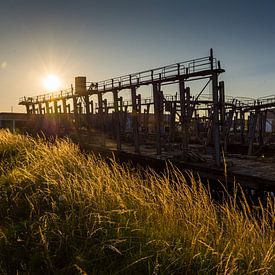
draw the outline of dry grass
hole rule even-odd
[[[0,273],[7,274],[43,274],[180,274],[184,273],[263,274],[275,274],[275,237],[274,233],[275,213],[275,199],[268,198],[267,206],[259,208],[256,213],[247,203],[244,197],[240,203],[233,197],[229,197],[221,204],[215,204],[206,188],[190,174],[191,184],[187,184],[185,176],[172,167],[167,168],[167,172],[161,176],[151,171],[140,173],[118,164],[114,160],[108,164],[103,160],[93,155],[83,155],[77,146],[66,140],[57,140],[51,143],[44,140],[12,134],[6,131],[0,131],[1,174],[0,179]]]

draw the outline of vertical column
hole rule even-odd
[[[138,122],[138,120],[137,115],[138,117],[137,109],[137,105],[136,98],[137,100],[136,92],[136,88],[137,87],[133,86],[131,88],[132,109],[132,127],[133,131],[134,143],[135,152],[138,153],[140,152],[139,143]]]
[[[190,102],[190,90],[189,88],[185,88],[185,84],[184,79],[180,79],[179,82],[180,103],[180,110],[181,116],[180,123],[181,121],[182,139],[182,144],[183,148],[187,148],[188,146],[189,140],[189,136],[188,117],[188,113],[190,112],[188,109],[188,102]]]
[[[212,139],[213,133],[213,113],[212,115],[213,109],[213,105],[211,108],[207,108],[207,116],[205,122],[206,122],[205,125],[206,126],[205,131],[207,132],[206,145],[208,145],[212,142],[213,138]]]
[[[257,138],[259,138],[258,142],[259,140],[259,145],[263,145],[264,143],[264,135],[265,125],[264,112],[260,112],[259,115],[258,128],[259,126],[258,130],[259,128],[259,137]]]
[[[103,112],[103,104],[102,93],[98,92],[98,113],[100,117],[100,120]]]
[[[115,128],[116,138],[117,146],[117,150],[121,150],[121,144],[120,127],[119,110],[118,105],[118,100],[119,102],[118,95],[118,91],[116,90],[114,90],[113,93],[114,106],[115,118]]]
[[[118,99],[119,105],[119,111],[122,112],[123,110],[123,97],[119,97]]]
[[[90,104],[89,97],[90,96],[86,95],[84,97],[85,106],[86,120],[86,128],[89,129],[90,129]]]
[[[235,113],[235,109],[233,109],[229,111],[228,117],[226,123],[227,124],[224,124],[223,129],[222,136],[223,134],[224,148],[224,152],[227,152],[228,139],[230,131],[233,121],[234,113]],[[236,123],[235,121],[234,124]]]
[[[252,155],[253,151],[253,145],[255,136],[257,121],[258,115],[258,111],[255,111],[255,114],[251,114],[251,116],[249,128],[249,141],[248,154],[249,156]]]
[[[228,120],[226,124],[226,117],[225,100],[225,96],[224,81],[220,81],[219,83],[219,87],[218,91],[219,95],[219,105],[220,119],[219,123],[221,130],[221,135],[223,139],[223,149],[225,153],[227,150],[227,138],[231,127],[234,114],[234,112],[232,111],[230,111]]]
[[[266,132],[267,117],[267,112],[269,111],[265,110],[263,113],[263,116],[262,121],[263,119],[262,124],[263,138],[264,139]],[[264,143],[264,140],[263,141]]]
[[[16,126],[15,119],[13,119],[12,122],[12,130],[14,133]]]
[[[43,114],[43,112],[42,103],[39,103],[38,106],[39,114]]]
[[[102,110],[104,111],[102,111],[105,115],[105,117],[108,113],[108,104],[107,99],[104,99],[102,102]]]
[[[174,142],[175,140],[175,126],[176,110],[176,101],[172,101],[171,103],[170,118],[169,136],[169,142]]]
[[[122,118],[122,131],[123,135],[125,134],[127,127],[128,110],[128,106],[126,105],[125,104],[124,109],[121,110]]]
[[[45,102],[46,114],[49,114],[50,112],[49,106],[49,102],[47,102],[49,101]]]
[[[73,96],[73,102],[74,114],[77,115],[78,111],[77,97],[75,96]]]
[[[190,102],[190,97],[191,99],[190,92],[190,88],[188,87],[186,87],[185,92],[186,97],[185,102],[186,102],[185,109],[186,113],[185,122],[185,131],[186,141],[187,147],[188,147],[190,136],[190,132],[189,134],[191,120],[192,116]]]
[[[161,155],[161,131],[162,119],[161,112],[162,112],[161,108],[162,103],[160,87],[160,83],[154,82],[153,83],[153,88],[154,106],[154,120],[155,124],[156,140],[156,151],[157,155]]]
[[[84,107],[82,107],[82,101],[79,101],[77,104],[77,112],[78,114],[82,114],[83,112]]]
[[[90,105],[89,96],[87,95],[86,94],[84,98],[85,102],[85,111],[88,116],[90,113]]]
[[[218,75],[217,73],[213,71],[212,76],[212,87],[213,107],[213,134],[214,150],[214,154],[215,162],[216,166],[220,166],[221,159],[220,148],[220,139],[219,120],[219,100],[218,89],[219,91],[218,82]]]
[[[92,99],[90,102],[91,110],[91,114],[94,114],[94,104]]]
[[[150,108],[150,103],[149,103],[144,110],[144,121],[143,123],[144,131],[146,135],[147,136],[149,132],[149,124]]]
[[[138,94],[137,97],[137,113],[138,115],[137,118],[139,124],[141,120],[141,110],[142,112],[141,103],[141,94]]]
[[[224,85],[224,81],[220,81],[219,84],[219,89],[220,105],[220,123],[223,128],[225,121],[225,94]]]
[[[36,113],[35,109],[35,105],[36,104],[32,103],[32,112],[31,110],[32,114],[35,114]]]
[[[58,107],[56,99],[54,102],[54,113],[57,114],[58,112]]]
[[[263,136],[262,127],[263,113],[261,112],[259,112],[258,127],[256,125],[256,127],[258,130],[258,139],[259,145],[263,145]]]
[[[245,126],[245,114],[243,110],[241,109],[243,108],[240,108],[240,112],[241,128],[241,144],[244,144],[245,142],[244,136]]]
[[[115,129],[112,129],[115,127],[110,127],[110,117],[108,115],[109,110],[108,105],[107,99],[104,99],[102,102],[102,113],[101,117],[102,121],[101,122],[100,121],[101,125],[102,132],[113,132],[114,137],[115,135]]]
[[[62,99],[63,113],[66,114],[67,114],[67,110],[66,99],[64,98]]]
[[[28,104],[24,105],[26,106],[26,110],[27,114],[30,114],[31,112],[30,105]]]
[[[72,99],[73,99],[73,110],[75,122],[75,127],[76,129],[79,128],[79,124],[78,113],[78,109],[77,98],[75,94]]]

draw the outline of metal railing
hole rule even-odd
[[[73,88],[68,88],[70,89],[63,90],[56,92],[49,93],[41,95],[39,95],[31,97],[21,97],[19,100],[19,104],[28,103],[42,103],[48,101],[60,100],[64,98],[68,98],[72,97],[74,93]]]
[[[103,92],[109,90],[117,89],[121,89],[135,85],[144,85],[149,84],[155,81],[164,81],[182,75],[186,75],[207,70],[216,69],[218,68],[218,63],[216,59],[217,58],[213,58],[213,62],[209,56],[196,59],[173,64],[166,66],[153,69],[131,74],[109,79],[103,81],[97,82],[90,82],[90,85],[88,85],[88,91],[98,91]]]
[[[190,75],[213,69],[220,69],[219,63],[210,53],[210,56],[200,58],[186,61],[169,65],[162,67],[156,68],[118,77],[105,80],[97,82],[86,82],[86,88],[87,94],[110,91],[116,89],[118,90],[132,87],[133,86],[147,85],[157,81],[164,82],[177,80],[179,76],[186,75]],[[19,104],[26,105],[34,103],[42,103],[53,100],[60,100],[66,98],[71,98],[75,95],[72,87],[68,89],[60,91],[31,97],[21,97],[19,100]]]
[[[236,98],[238,101],[238,106],[241,107],[248,107],[261,106],[275,103],[275,95],[271,95],[267,96],[261,97],[254,99],[256,98],[252,98],[236,97]]]

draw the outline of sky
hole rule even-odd
[[[269,0],[165,0],[143,0],[137,1],[127,0],[54,0],[0,0],[0,112],[25,111],[18,103],[20,97],[46,93],[42,78],[49,74],[55,74],[60,77],[62,89],[69,88],[75,76],[86,76],[88,81],[97,81],[196,58],[207,56],[210,48],[214,48],[214,54],[221,62],[222,67],[226,72],[220,76],[225,81],[226,93],[234,96],[257,97],[275,94],[275,0]]]

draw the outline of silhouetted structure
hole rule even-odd
[[[275,122],[274,118],[275,106],[275,96],[263,97],[255,100],[225,96],[225,86],[223,81],[219,81],[220,74],[224,72],[219,62],[214,58],[212,48],[208,56],[123,76],[98,82],[87,82],[85,77],[75,77],[75,87],[55,93],[20,98],[19,105],[26,105],[27,115],[36,116],[39,121],[37,125],[37,131],[42,131],[50,135],[75,135],[83,143],[99,143],[103,146],[110,147],[112,137],[118,151],[131,151],[131,145],[135,154],[146,155],[145,147],[154,144],[155,153],[151,150],[149,154],[154,155],[158,158],[177,158],[179,154],[183,160],[190,158],[199,162],[204,160],[199,153],[204,152],[213,156],[216,167],[220,167],[222,163],[222,153],[234,148],[238,151],[246,151],[247,155],[252,155],[256,146],[256,150],[260,150],[264,145],[274,143],[274,134]],[[152,97],[146,99],[143,88],[146,86],[150,86],[152,91]],[[191,84],[197,89],[196,83],[203,83],[197,94],[193,95]],[[164,89],[176,89],[172,96],[165,94]],[[130,96],[130,100],[124,100],[122,95],[127,91]],[[112,94],[112,100],[108,99],[108,94]],[[205,92],[209,86],[209,93]]]

